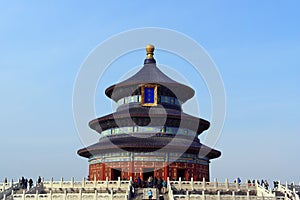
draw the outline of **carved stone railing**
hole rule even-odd
[[[179,181],[169,181],[171,185],[172,185],[179,190],[190,190],[188,191],[197,190],[202,190],[207,191],[205,190],[212,191],[255,191],[257,190],[256,186],[254,186],[258,184],[253,185],[252,182],[250,185],[247,180],[246,183],[238,183],[236,180],[236,183],[229,183],[227,178],[224,183],[220,182],[218,182],[215,178],[213,182],[206,182],[204,178],[203,181],[193,181],[193,178],[191,178],[191,181],[181,181],[181,178],[179,178]]]
[[[108,181],[107,178],[106,181],[87,181],[85,180],[78,182],[73,179],[70,181],[65,181],[62,179],[59,181],[53,181],[53,178],[49,181],[43,181],[35,187],[30,190],[23,190],[23,194],[13,194],[12,197],[15,200],[54,200],[65,200],[69,199],[76,200],[88,200],[86,199],[97,200],[107,199],[112,200],[131,200],[131,196],[130,194],[132,187],[132,180],[126,181],[121,181],[119,177],[118,181]],[[101,191],[101,188],[106,189]],[[45,195],[45,191],[47,191]]]
[[[131,180],[127,181],[124,181],[120,179],[120,177],[115,181],[109,181],[107,177],[105,181],[98,181],[96,180],[92,181],[88,181],[84,179],[81,181],[74,181],[74,179],[73,177],[71,181],[66,181],[62,179],[59,181],[53,181],[53,179],[52,179],[49,181],[42,181],[44,188],[51,189],[71,189],[69,188],[76,189],[81,189],[79,188],[90,189],[102,188],[107,189],[127,189],[129,184],[131,183]]]
[[[299,200],[298,190],[295,190],[299,188],[299,186],[294,185],[296,184],[290,185],[286,182],[286,184],[284,185],[281,184],[279,180],[276,190],[284,194],[286,198],[294,200]]]
[[[0,183],[1,190],[0,191],[0,199],[6,199],[6,197],[12,194],[13,194],[14,191],[19,189],[20,188],[20,184],[18,183],[13,183],[13,179],[10,183]]]

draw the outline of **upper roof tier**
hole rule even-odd
[[[156,62],[153,57],[154,47],[153,45],[147,45],[146,49],[147,53],[147,56],[144,62],[144,66],[135,74],[126,80],[111,86],[106,89],[105,93],[108,97],[114,99],[112,100],[117,101],[122,98],[133,95],[140,94],[140,86],[144,84],[157,84],[159,87],[159,93],[167,95],[176,97],[178,99],[182,102],[184,102],[193,97],[195,92],[193,89],[174,80],[170,78],[166,75],[156,66]]]

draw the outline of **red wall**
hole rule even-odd
[[[113,173],[112,168],[117,169],[122,169],[121,176],[122,179],[129,179],[131,175],[135,180],[139,175],[142,179],[143,175],[143,168],[154,168],[154,176],[163,178],[168,177],[172,180],[173,179],[177,179],[178,174],[177,169],[186,169],[185,179],[189,181],[192,176],[196,181],[202,181],[204,177],[209,182],[209,165],[196,164],[186,163],[175,162],[168,165],[168,167],[164,167],[163,162],[149,162],[137,161],[133,163],[127,162],[115,162],[109,163],[103,164],[105,163],[91,164],[89,166],[89,176],[90,180],[93,180],[95,176],[97,180],[105,180],[106,176],[110,181],[113,177]],[[165,173],[168,169],[168,173],[166,175]],[[128,169],[132,168],[132,170]],[[132,171],[132,173],[129,172]]]

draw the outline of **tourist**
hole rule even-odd
[[[4,181],[5,185],[7,182],[7,178],[5,178]]]
[[[27,189],[28,187],[28,179],[25,179],[24,184],[24,189]]]
[[[33,180],[30,178],[28,182],[29,184],[29,188],[31,189],[33,185]]]
[[[149,191],[148,189],[148,198],[151,199],[152,199],[153,195],[151,188]]]
[[[153,179],[151,175],[148,179],[148,180],[147,184],[148,188],[152,188],[153,186]]]
[[[252,182],[253,186],[255,186],[255,182],[257,181],[253,180]]]
[[[237,181],[237,182],[240,186],[241,180],[238,176]]]
[[[141,187],[141,178],[139,176],[137,179],[137,186],[140,187]]]
[[[251,181],[252,180],[248,180],[248,186],[251,187],[252,186]]]
[[[39,175],[37,182],[39,185],[41,182],[41,177]]]
[[[266,179],[264,182],[265,189],[268,190],[269,185]]]
[[[162,184],[162,180],[160,176],[157,181],[157,186],[159,193],[161,192]]]
[[[23,176],[21,179],[21,185],[22,189],[25,189],[25,178]]]
[[[157,178],[155,176],[153,179],[153,188],[156,188],[157,186]]]
[[[134,187],[130,186],[130,197],[133,198],[134,196]]]
[[[166,192],[166,188],[167,184],[165,180],[162,180],[162,193],[165,194]]]
[[[261,182],[261,186],[264,186],[264,180],[262,178]]]
[[[279,182],[277,181],[273,181],[274,185],[274,189],[278,188]]]

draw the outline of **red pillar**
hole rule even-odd
[[[164,179],[166,182],[169,174],[169,164],[170,163],[166,162],[164,164]]]
[[[197,176],[198,174],[197,173],[199,169],[199,166],[196,164],[192,164],[192,166],[193,170],[192,168],[193,174],[193,179],[194,181],[198,180]]]
[[[102,180],[105,180],[106,179],[105,174],[105,165],[106,164],[102,163],[102,175],[101,173],[102,177]]]
[[[128,178],[132,177],[133,182],[134,180],[134,161],[130,161],[129,164],[129,177]]]

